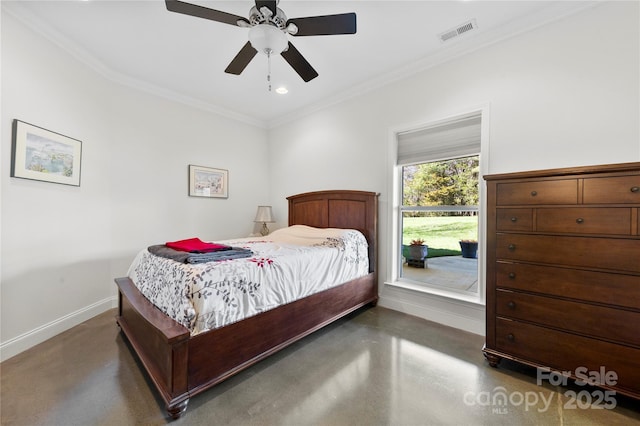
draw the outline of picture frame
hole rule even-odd
[[[80,186],[82,145],[81,141],[16,119],[14,119],[12,128],[13,132],[12,137],[11,177],[75,186]]]
[[[228,198],[228,170],[193,165],[189,165],[189,196],[195,197],[216,198]]]

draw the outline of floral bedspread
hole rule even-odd
[[[140,291],[156,306],[166,314],[189,329],[193,335],[229,324],[338,285],[368,273],[368,245],[363,235],[355,230],[311,228],[307,226],[298,225],[274,231],[266,237],[229,240],[215,242],[250,249],[254,255],[248,258],[196,264],[186,264],[153,255],[145,249],[138,254],[129,269],[128,275]]]

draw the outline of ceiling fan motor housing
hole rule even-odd
[[[249,23],[253,26],[264,24],[269,24],[274,26],[282,30],[286,27],[287,18],[283,11],[279,8],[276,8],[276,14],[274,15],[270,9],[266,7],[262,7],[259,11],[256,6],[253,6],[250,11],[249,16]]]

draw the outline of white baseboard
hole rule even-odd
[[[388,294],[381,295],[377,305],[387,308],[395,310],[445,325],[483,336],[485,335],[485,310],[483,306],[459,303],[454,301],[438,300],[430,300],[426,297],[421,297],[417,304],[415,296],[410,299],[406,298],[401,295],[393,295]]]
[[[117,306],[117,298],[112,296],[50,322],[20,335],[7,341],[0,343],[0,361],[4,361],[34,346],[91,318]]]
[[[474,306],[440,300],[436,303],[429,303],[428,298],[422,298],[418,304],[399,295],[384,294],[380,298],[377,305],[395,310],[476,334],[484,335],[485,330],[484,307]],[[0,344],[0,362],[8,359],[91,318],[117,306],[117,297],[112,296],[55,320]]]

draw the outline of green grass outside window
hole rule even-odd
[[[456,256],[461,255],[461,251],[459,243],[460,240],[477,240],[478,230],[478,216],[434,216],[432,217],[404,217],[403,222],[403,232],[402,245],[409,245],[412,239],[423,239],[428,247],[428,258],[443,256]]]

